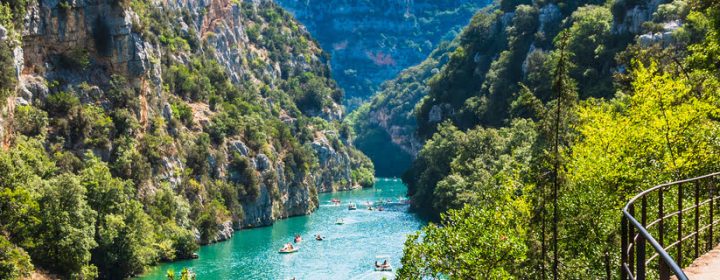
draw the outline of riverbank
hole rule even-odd
[[[319,193],[320,207],[313,214],[280,220],[268,227],[248,229],[239,231],[228,241],[205,246],[198,251],[199,259],[165,263],[149,271],[139,279],[165,279],[165,274],[168,269],[179,271],[185,267],[192,269],[200,279],[289,279],[293,277],[300,279],[380,279],[384,276],[391,278],[393,274],[377,274],[372,271],[372,265],[377,255],[387,255],[395,268],[399,268],[405,236],[421,228],[426,223],[414,214],[407,212],[407,206],[398,202],[403,198],[407,188],[399,181],[379,179],[374,188],[335,193]],[[299,244],[300,251],[293,254],[278,254],[277,250],[286,243],[291,242],[294,234],[301,234],[305,240]],[[394,202],[384,206],[384,211],[368,211],[364,205],[368,201],[389,200]],[[357,211],[348,211],[347,206],[352,201],[359,206]],[[323,241],[314,241],[315,234],[320,234],[327,238]],[[334,198],[341,199],[341,206],[335,206],[330,200]],[[342,225],[336,225],[335,221],[341,218],[346,222]]]

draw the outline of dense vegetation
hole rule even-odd
[[[212,31],[200,37],[196,28],[175,24],[177,19],[193,22],[189,11],[148,1],[112,1],[119,14],[135,12],[131,30],[158,51],[148,55],[148,62],[156,66],[146,79],[111,72],[102,58],[113,53],[101,42],[95,42],[95,51],[81,50],[59,54],[48,72],[33,73],[48,90],[49,95],[15,105],[12,114],[3,117],[4,146],[0,151],[0,279],[24,278],[37,269],[64,279],[123,279],[142,273],[148,265],[191,257],[198,245],[216,241],[227,223],[236,228],[244,227],[245,207],[252,207],[264,192],[275,218],[305,212],[286,212],[281,202],[283,192],[295,191],[307,193],[307,212],[317,207],[317,189],[323,187],[332,192],[336,186],[373,185],[373,164],[350,144],[350,135],[337,118],[342,92],[330,77],[325,55],[288,14],[271,2],[255,3],[236,3],[248,28],[249,44],[263,55],[240,53],[238,57],[244,76],[233,78],[237,73],[218,62]],[[1,1],[0,6],[0,25],[7,28],[11,39],[0,41],[0,100],[15,93],[17,83],[11,50],[22,43],[21,24],[27,3]],[[348,176],[324,166],[315,145],[347,157]],[[69,13],[77,8],[63,1],[54,8]],[[93,38],[109,37],[107,28],[96,28]],[[275,76],[267,71],[268,65],[279,66],[283,76]],[[163,81],[155,89],[148,80]],[[328,177],[327,181],[313,181],[315,177]],[[185,279],[190,277],[184,273],[174,277]],[[100,27],[107,24],[98,19]]]
[[[720,149],[717,138],[720,127],[719,73],[717,69],[718,32],[720,28],[719,5],[710,1],[668,1],[655,9],[647,1],[563,1],[524,3],[500,1],[500,10],[477,14],[460,38],[460,44],[445,67],[429,81],[430,93],[422,102],[418,114],[419,133],[429,138],[403,180],[408,184],[414,208],[433,216],[440,225],[431,225],[407,240],[400,279],[416,279],[448,276],[453,279],[533,279],[550,277],[553,260],[551,231],[553,212],[557,212],[559,273],[561,278],[582,279],[617,279],[620,208],[636,193],[655,184],[718,171]],[[652,9],[647,22],[632,22],[628,13]],[[547,22],[548,9],[552,5],[559,13],[559,18]],[[641,35],[649,32],[669,37],[653,41]],[[558,179],[558,193],[552,192],[556,175]],[[630,32],[632,26],[641,26],[637,33]]]

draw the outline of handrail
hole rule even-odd
[[[707,240],[703,253],[715,245],[715,239],[713,233],[713,226],[720,221],[713,218],[716,209],[715,183],[720,176],[720,172],[658,185],[641,192],[629,200],[622,210],[621,227],[621,280],[644,280],[647,276],[647,270],[655,258],[659,257],[657,270],[659,278],[663,280],[670,279],[670,272],[679,280],[688,280],[687,276],[682,269],[684,252],[693,252],[696,259],[700,253],[700,239]],[[677,187],[676,199],[676,208],[665,214],[665,195],[676,195],[668,189]],[[675,240],[667,247],[663,247],[664,237],[669,233],[674,233]],[[694,186],[694,197],[686,197],[682,194],[686,186]],[[648,205],[649,197],[657,194],[656,208],[649,209]],[[648,223],[648,210],[657,210],[657,219]],[[646,242],[655,250],[650,259],[646,260]],[[665,228],[665,221],[673,221],[677,229],[672,232]],[[683,250],[683,241],[694,240],[693,246]],[[639,220],[635,216],[635,207],[640,201],[640,212]],[[682,222],[685,214],[694,219],[694,223]],[[656,230],[659,240],[650,233],[649,228],[657,226]],[[667,252],[673,248],[677,250],[677,255],[675,259]],[[694,228],[692,232],[683,232],[683,226]],[[705,216],[701,218],[701,209],[708,208]],[[683,208],[683,202],[691,202],[689,206]],[[701,202],[700,197],[710,197]],[[699,224],[702,218],[703,222],[702,228]],[[705,187],[701,193],[701,185]]]

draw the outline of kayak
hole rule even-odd
[[[375,267],[375,271],[385,271],[389,272],[393,271],[392,266],[389,265],[385,267]]]

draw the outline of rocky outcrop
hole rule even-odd
[[[628,33],[635,34],[642,33],[642,24],[652,19],[653,13],[657,10],[658,6],[664,2],[663,0],[650,0],[648,1],[643,1],[631,7],[620,7],[616,8],[624,14],[615,15],[617,16],[615,24],[613,26],[612,31],[616,34]]]
[[[323,134],[313,141],[312,146],[313,150],[318,154],[319,164],[322,172],[315,175],[316,189],[321,192],[327,192],[348,190],[354,187],[351,177],[351,167],[352,165],[350,157],[345,150],[337,150],[332,146]]]
[[[56,0],[42,0],[28,8],[23,36],[23,43],[25,68],[24,73],[41,73],[50,80],[57,77],[69,78],[68,73],[62,71],[65,67],[59,63],[47,64],[48,61],[60,61],[92,59],[96,63],[108,68],[110,72],[131,77],[138,77],[146,73],[148,61],[144,43],[138,34],[131,33],[132,19],[137,16],[130,10],[126,10],[111,1],[82,0],[63,2]],[[78,80],[85,80],[85,77],[71,77]],[[102,82],[92,80],[93,76],[89,76],[92,82]]]

